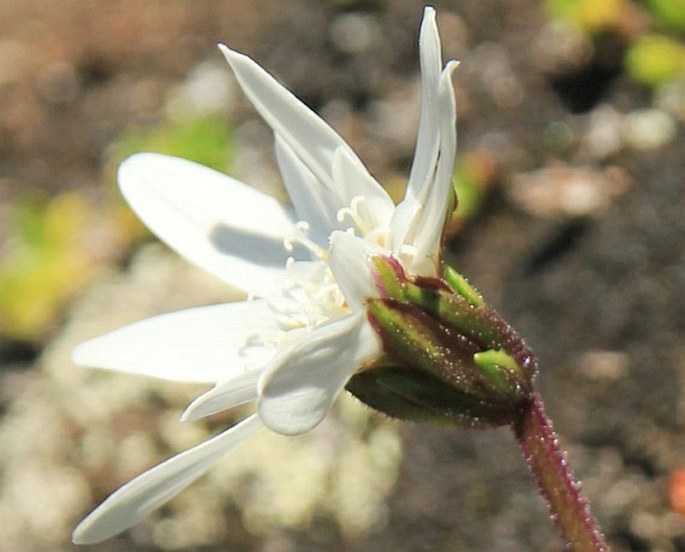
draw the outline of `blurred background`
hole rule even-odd
[[[375,176],[400,198],[411,161],[419,110],[418,31],[423,3],[405,0],[182,1],[178,0],[1,0],[0,15],[0,544],[4,552],[69,551],[71,527],[112,490],[149,466],[227,426],[233,414],[213,417],[204,423],[179,424],[180,410],[203,389],[73,367],[69,353],[78,342],[150,315],[241,297],[157,244],[124,205],[114,185],[117,163],[135,151],[160,151],[196,160],[284,198],[272,156],[272,137],[238,89],[215,44],[220,41],[251,55],[322,115],[350,142]],[[597,517],[616,551],[685,551],[685,199],[685,0],[456,0],[435,3],[445,56],[463,61],[455,76],[458,111],[459,149],[455,181],[461,204],[451,224],[448,258],[527,339],[540,358],[539,386]],[[173,550],[275,552],[308,551],[558,550],[562,548],[508,429],[476,431],[395,423],[345,397],[321,426],[306,436],[288,439],[264,433],[241,448],[198,483],[129,533],[85,550],[101,552]]]

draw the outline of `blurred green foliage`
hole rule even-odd
[[[651,14],[657,21],[660,26],[666,30],[676,33],[685,33],[685,0],[648,0],[647,4]]]
[[[452,214],[446,229],[448,239],[457,233],[464,222],[478,215],[482,210],[488,192],[496,177],[496,168],[495,163],[487,152],[473,151],[462,156],[458,159],[453,177],[453,186],[458,202],[456,209]]]
[[[657,34],[648,34],[640,37],[632,43],[626,55],[625,63],[628,72],[636,81],[651,87],[656,87],[679,78],[685,78],[685,45],[678,42],[666,36]]]
[[[65,193],[48,199],[24,198],[15,206],[12,224],[13,236],[8,242],[5,254],[0,261],[0,332],[14,339],[35,340],[44,335],[55,321],[58,312],[66,300],[73,295],[88,278],[89,259],[82,243],[87,231],[88,205],[85,198],[74,193]]]
[[[622,16],[626,8],[627,0],[546,0],[545,5],[547,12],[553,19],[564,20],[575,25],[585,32],[592,33],[613,26]]]
[[[106,170],[111,185],[104,205],[96,204],[84,195],[72,192],[41,198],[27,196],[19,199],[11,209],[10,236],[0,263],[0,334],[13,339],[40,342],[48,335],[60,317],[66,302],[77,294],[103,264],[117,262],[135,244],[149,235],[147,231],[120,198],[114,187],[116,168],[124,158],[136,152],[151,151],[184,157],[225,172],[230,166],[233,154],[233,133],[228,121],[208,117],[163,124],[154,128],[128,130],[112,146]]]
[[[494,166],[486,156],[472,152],[462,158],[456,169],[453,181],[456,194],[458,198],[457,215],[462,219],[467,219],[473,217],[480,211],[487,190],[493,177]]]
[[[167,122],[158,127],[148,128],[134,128],[122,135],[114,145],[110,159],[110,165],[116,166],[127,157],[138,152],[154,152],[177,156],[197,162],[222,172],[230,171],[234,154],[233,131],[229,122],[218,117],[203,117],[194,119]]]
[[[651,88],[655,88],[673,81],[685,80],[685,0],[644,0],[639,2],[632,0],[545,0],[545,7],[550,18],[567,22],[575,26],[583,33],[593,36],[608,32],[621,36],[627,44],[625,59],[625,68],[629,76],[637,82]]]

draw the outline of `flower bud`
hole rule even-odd
[[[442,278],[408,278],[400,265],[394,258],[378,256],[372,258],[373,271],[380,297],[366,300],[367,315],[383,344],[384,355],[359,371],[347,384],[348,390],[367,404],[394,417],[419,421],[439,421],[481,426],[509,424],[514,420],[520,407],[531,398],[532,384],[536,369],[532,354],[518,334],[496,313],[485,304],[481,296],[454,269],[446,268]]]

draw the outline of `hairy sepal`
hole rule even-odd
[[[380,297],[366,300],[367,315],[383,344],[384,356],[357,373],[347,385],[348,390],[365,403],[394,417],[423,421],[430,420],[480,426],[508,424],[515,420],[522,405],[530,400],[536,368],[532,353],[515,331],[495,312],[471,294],[460,293],[451,282],[435,278],[408,278],[395,259],[376,256],[372,261],[376,283]]]

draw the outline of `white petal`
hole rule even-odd
[[[359,367],[382,352],[378,338],[363,313],[358,313],[317,328],[279,353],[266,369],[260,384],[261,388],[258,411],[261,418],[267,427],[278,433],[292,435],[304,433],[316,426],[324,418],[336,396]]]
[[[257,110],[278,135],[282,137],[302,163],[310,170],[317,179],[333,193],[338,193],[332,172],[333,161],[338,149],[342,148],[352,161],[356,185],[362,191],[356,195],[378,198],[386,197],[391,202],[385,191],[371,176],[347,143],[324,121],[250,58],[223,45],[218,45],[231,67],[241,87]]]
[[[277,162],[286,188],[297,213],[298,219],[305,221],[310,225],[309,236],[314,242],[323,247],[327,246],[328,237],[333,230],[343,228],[337,220],[337,214],[340,209],[349,205],[343,203],[339,196],[324,186],[295,154],[291,147],[275,132],[275,149]]]
[[[330,169],[333,153],[337,147],[345,144],[341,137],[317,115],[306,106],[259,65],[247,56],[220,44],[219,47],[230,65],[242,89],[265,120],[293,149],[298,157],[302,160],[317,178],[331,187]]]
[[[440,116],[440,153],[433,181],[428,194],[424,202],[419,224],[416,230],[416,236],[414,243],[417,253],[412,271],[419,274],[431,274],[435,272],[439,258],[442,234],[447,213],[447,208],[451,191],[456,147],[456,111],[453,86],[451,79],[452,72],[457,66],[459,62],[449,62],[440,77],[437,103]]]
[[[159,154],[136,154],[125,161],[119,169],[119,181],[122,192],[128,202],[144,223],[161,239],[183,256],[234,286],[255,293],[265,293],[274,289],[274,280],[278,279],[288,255],[282,245],[283,239],[293,233],[293,214],[275,199],[223,174],[193,162]]]
[[[265,301],[248,301],[201,307],[166,314],[135,323],[84,343],[75,350],[73,359],[76,364],[125,372],[184,382],[216,383],[244,370],[247,364],[265,365],[273,355],[273,351],[261,345],[259,338],[278,328]]]
[[[252,369],[236,375],[230,379],[219,382],[214,387],[191,402],[186,408],[181,418],[184,422],[191,421],[238,406],[257,398],[257,384],[262,371],[258,369]]]
[[[78,525],[72,536],[74,544],[90,544],[103,541],[137,524],[149,513],[169,500],[212,467],[229,452],[263,426],[258,416],[253,415],[230,429],[192,448],[173,457],[135,478],[108,497],[103,503]]]
[[[435,10],[431,7],[425,7],[419,38],[422,85],[421,111],[415,153],[406,193],[407,198],[418,198],[419,202],[423,202],[426,190],[433,175],[438,154],[439,140],[439,134],[438,130],[439,118],[437,106],[438,88],[438,83],[442,67],[442,63],[440,39],[435,19]]]
[[[374,253],[380,253],[379,249],[373,247],[371,243],[350,233],[337,231],[332,234],[329,255],[329,266],[335,279],[352,311],[363,311],[365,298],[377,296],[376,288],[369,265],[369,256]]]

